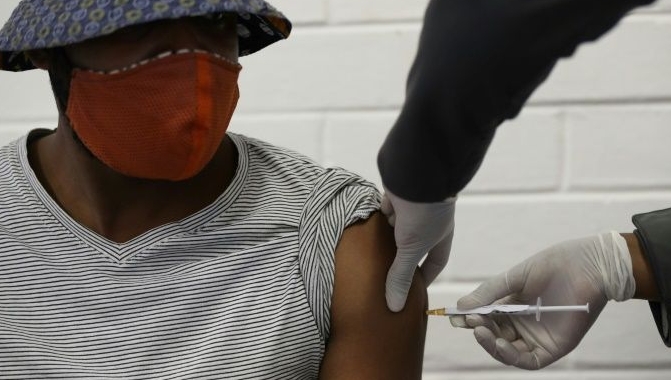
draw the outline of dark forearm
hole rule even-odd
[[[460,120],[458,112],[450,112],[438,106],[434,107],[426,105],[423,111],[415,110],[402,112],[396,124],[389,134],[378,155],[378,166],[385,187],[406,200],[421,202],[438,202],[455,195],[468,183],[479,167],[493,136],[493,133],[480,135],[476,131],[463,127],[468,124]],[[439,125],[454,125],[449,128],[430,128]],[[409,125],[423,125],[419,128],[410,128]]]
[[[630,10],[652,0],[432,0],[427,8],[417,54],[408,77],[406,99],[401,113],[378,155],[378,164],[384,185],[397,195],[408,200],[424,202],[439,201],[460,192],[476,173],[498,126],[504,121],[515,117],[533,92],[548,76],[558,59],[571,55],[579,44],[598,38],[610,29]]]

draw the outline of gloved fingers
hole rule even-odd
[[[484,282],[469,294],[458,300],[457,305],[458,309],[469,309],[489,305],[504,297],[520,291],[523,287],[526,279],[524,272],[526,267],[526,263],[522,262],[509,270],[494,277]]]
[[[499,296],[503,290],[507,291],[505,276],[504,274],[500,274],[482,283],[473,291],[465,296],[461,297],[457,302],[457,307],[460,309],[471,309],[491,304],[503,296]]]
[[[496,344],[496,349],[505,363],[520,368],[530,370],[536,370],[545,367],[557,359],[552,359],[552,355],[543,348],[538,346],[533,349],[531,349],[526,341],[520,339],[510,342],[504,339],[497,339]]]
[[[478,326],[481,326],[486,328],[490,331],[497,337],[501,337],[501,330],[498,325],[493,319],[480,315],[472,314],[466,316],[466,322],[469,326],[474,328]]]
[[[491,330],[498,330],[498,328],[494,329],[492,328],[495,324],[490,318],[482,315],[474,314],[465,315],[465,322],[469,327],[474,328],[478,326],[482,326],[486,327]]]
[[[478,326],[484,326],[495,334],[496,337],[505,339],[509,341],[515,340],[517,337],[517,332],[508,320],[504,318],[497,318],[493,316],[471,314],[465,316],[465,322],[468,327],[474,328]]]
[[[453,235],[453,231],[451,231],[430,250],[425,260],[422,264],[421,269],[426,285],[430,285],[446,266],[449,259]]]
[[[418,263],[413,256],[402,252],[398,252],[388,273],[386,280],[386,299],[388,308],[393,312],[397,312],[403,309],[406,301],[407,295],[411,285],[413,276]]]
[[[482,283],[473,291],[469,294],[459,299],[456,306],[460,309],[470,309],[492,304],[495,301],[509,294],[509,292],[506,277],[506,273],[502,273]]]
[[[458,315],[450,316],[450,321],[453,327],[472,329],[479,326],[483,326],[489,328],[493,322],[486,321],[487,317],[479,315],[473,314],[471,315]]]
[[[492,331],[483,326],[479,326],[474,329],[474,335],[479,345],[491,356],[498,361],[504,364],[509,364],[504,358],[499,351],[500,348],[498,342],[504,340],[496,337]]]
[[[501,337],[509,341],[512,341],[518,337],[519,335],[513,324],[507,321],[507,322],[503,323],[499,323],[500,331],[501,329]]]
[[[525,352],[521,352],[517,363],[515,366],[519,368],[530,370],[537,370],[542,368],[550,364],[556,360],[551,357],[550,354],[540,348],[538,348],[531,351]]]
[[[437,263],[430,261],[428,261],[430,256],[427,256],[427,260],[421,265],[420,270],[422,273],[426,286],[429,286],[441,272],[445,267],[447,262],[443,263]]]
[[[502,338],[498,338],[495,343],[496,348],[496,352],[500,355],[500,361],[508,365],[516,366],[518,364],[521,355],[519,350],[510,342]]]
[[[483,326],[479,326],[475,328],[473,333],[478,344],[489,354],[493,357],[498,360],[496,344],[497,339],[493,332]]]
[[[450,322],[453,327],[462,328],[473,328],[467,324],[465,315],[456,315],[454,316],[450,316],[449,318]]]
[[[511,340],[507,339],[505,340],[509,341],[518,352],[525,352],[530,351],[530,348],[526,341],[522,339]]]

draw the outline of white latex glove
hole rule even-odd
[[[475,339],[491,356],[503,363],[525,369],[540,369],[554,362],[574,349],[600,314],[608,300],[623,301],[633,297],[635,289],[631,260],[625,239],[619,233],[612,232],[590,237],[559,243],[531,257],[507,271],[481,284],[475,291],[459,300],[457,305],[459,309],[467,309],[492,304],[536,304],[537,297],[541,297],[543,305],[583,305],[589,302],[589,313],[579,312],[542,313],[539,323],[534,316],[514,316],[496,315],[488,316],[472,315],[450,318],[453,325],[459,327],[474,328]]]
[[[388,273],[386,281],[386,298],[389,309],[395,312],[403,309],[416,267],[425,255],[427,256],[420,269],[427,285],[433,281],[447,264],[450,252],[454,230],[454,219],[456,196],[441,202],[429,203],[419,203],[403,200],[386,189],[382,204],[382,211],[394,229],[397,252],[395,259]]]

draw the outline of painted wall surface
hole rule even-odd
[[[554,243],[607,230],[632,231],[631,215],[671,206],[671,0],[659,0],[652,6],[633,13],[600,41],[581,47],[571,59],[563,60],[518,118],[501,126],[480,171],[460,197],[457,208],[455,240],[449,266],[429,290],[431,306],[451,305],[485,278],[497,274],[522,259]],[[405,77],[415,52],[425,0],[277,0],[272,2],[296,23],[291,38],[250,57],[242,58],[241,99],[230,130],[257,137],[304,153],[323,165],[345,167],[380,184],[374,158],[403,101]],[[671,377],[671,351],[660,341],[646,302],[610,303],[578,349],[542,372],[527,372],[504,367],[481,350],[469,331],[451,328],[447,319],[430,320],[425,359],[426,379],[504,379],[593,380],[620,379],[659,380]],[[34,71],[20,74],[0,73],[0,144],[4,144],[34,128],[54,128],[57,114],[45,72]],[[0,19],[6,20],[18,0],[0,1]]]

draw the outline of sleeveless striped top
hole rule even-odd
[[[342,169],[324,169],[299,154],[240,135],[228,133],[238,150],[238,167],[230,186],[215,202],[188,218],[153,229],[123,244],[112,242],[77,223],[57,205],[38,181],[27,160],[27,136],[0,149],[0,379],[316,379],[329,335],[330,306],[334,275],[334,250],[345,227],[379,209],[380,195],[372,184]]]

